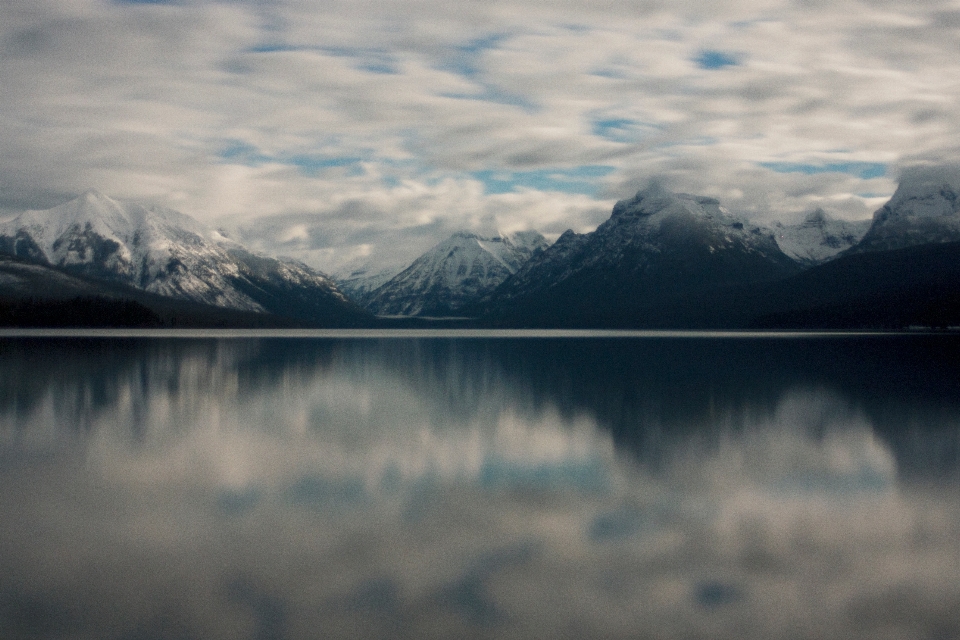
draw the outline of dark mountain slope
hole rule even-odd
[[[913,325],[940,327],[960,325],[960,241],[907,247],[889,251],[851,254],[809,270],[771,287],[764,287],[757,296],[745,296],[754,303],[744,308],[753,310],[750,325],[759,327],[836,328],[901,328]]]
[[[698,296],[744,284],[776,280],[797,273],[801,267],[780,250],[770,230],[755,226],[726,212],[715,199],[669,193],[654,186],[615,206],[611,218],[592,233],[581,235],[568,231],[553,246],[534,257],[491,295],[480,309],[493,324],[531,326],[659,326],[688,317],[688,301]]]
[[[579,326],[608,326],[667,329],[807,329],[818,330],[841,329],[870,329],[895,330],[916,326],[939,328],[960,325],[960,242],[911,247],[889,251],[849,255],[778,281],[728,287],[668,299],[638,307],[634,316],[614,318],[595,316],[592,323]]]
[[[143,327],[240,328],[305,327],[318,325],[278,315],[225,308],[149,293],[115,282],[107,282],[67,273],[59,269],[0,255],[0,326],[15,327]]]

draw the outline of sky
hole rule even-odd
[[[726,208],[759,222],[795,222],[818,207],[839,218],[866,219],[891,196],[905,167],[960,161],[960,2],[930,1],[721,0],[714,2],[643,0],[392,0],[0,0],[0,214],[53,207],[93,187],[111,196],[166,206],[226,229],[261,250],[297,257],[328,272],[367,261],[380,264],[407,261],[460,228],[489,233],[536,229],[553,239],[565,230],[590,231],[609,216],[613,204],[654,180],[675,191],[718,197]]]

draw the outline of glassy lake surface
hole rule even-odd
[[[1,338],[0,346],[0,637],[109,639],[492,638],[960,638],[960,336],[913,336],[749,338],[231,338]]]

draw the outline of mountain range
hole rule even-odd
[[[959,178],[934,171],[908,176],[888,203],[876,212],[868,229],[843,227],[817,211],[794,229],[780,229],[780,245],[775,231],[749,226],[727,214],[715,201],[651,188],[615,205],[611,219],[589,235],[564,234],[553,247],[528,263],[491,295],[479,313],[498,326],[561,326],[663,328],[899,328],[912,325],[945,326],[960,324],[960,216],[955,186]],[[824,244],[833,255],[824,257]]]
[[[114,323],[164,326],[411,326],[396,317],[428,322],[431,317],[461,318],[456,326],[695,328],[894,328],[916,325],[943,327],[960,324],[960,177],[940,169],[908,173],[891,199],[866,222],[837,221],[819,209],[795,225],[760,226],[725,209],[716,199],[668,191],[655,183],[615,205],[609,219],[590,233],[565,232],[551,245],[536,231],[485,236],[465,231],[454,234],[405,267],[379,270],[361,265],[338,277],[339,283],[304,264],[261,254],[176,211],[116,200],[94,191],[47,211],[28,211],[0,226],[0,314],[0,324]]]
[[[680,298],[728,286],[783,278],[799,271],[801,267],[780,249],[772,232],[728,213],[715,199],[669,192],[655,184],[627,200],[617,202],[609,219],[588,235],[566,232],[548,249],[532,259],[487,298],[480,307],[480,313],[498,318],[498,323],[549,324],[631,324],[629,319],[647,304],[670,305]]]
[[[484,301],[477,313],[496,326],[558,326],[658,328],[898,328],[914,324],[943,326],[960,324],[960,268],[960,216],[955,187],[959,177],[932,172],[909,176],[888,203],[875,213],[869,227],[835,221],[816,211],[797,226],[770,229],[752,225],[729,214],[713,199],[666,192],[655,185],[615,205],[611,218],[589,234],[565,233],[551,248],[531,260]]]
[[[0,253],[55,271],[47,279],[52,282],[65,282],[64,277],[83,278],[83,285],[46,287],[56,299],[63,299],[71,289],[96,292],[89,294],[110,298],[142,299],[140,292],[154,295],[151,300],[172,300],[191,303],[196,307],[272,315],[311,324],[350,325],[367,321],[367,314],[340,292],[329,277],[303,264],[255,253],[191,218],[173,210],[120,201],[91,190],[77,198],[45,211],[27,211],[0,225]],[[25,296],[23,280],[8,260],[0,296],[19,299]]]

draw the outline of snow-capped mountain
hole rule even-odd
[[[458,232],[422,255],[407,268],[371,293],[366,307],[379,315],[392,315],[451,316],[466,305],[474,303],[499,285],[537,252],[547,247],[545,238],[536,231],[526,231],[513,234],[487,237],[467,232]]]
[[[20,257],[89,277],[123,283],[154,294],[228,308],[288,315],[310,320],[331,319],[341,313],[359,315],[357,310],[326,276],[296,262],[279,260],[253,253],[190,217],[170,209],[116,200],[95,191],[89,191],[77,198],[50,210],[26,212],[0,225],[0,252]]]
[[[801,223],[793,225],[785,225],[778,222],[773,225],[777,244],[785,254],[804,265],[811,266],[825,262],[858,243],[871,225],[871,220],[849,221],[835,219],[826,214],[822,209],[817,209],[807,215]]]
[[[598,318],[617,323],[638,321],[644,307],[653,307],[673,299],[727,286],[777,279],[796,272],[801,267],[778,247],[772,230],[752,224],[726,211],[716,199],[668,192],[656,184],[615,205],[611,217],[590,234],[579,234],[567,230],[554,245],[532,258],[483,303],[496,316],[538,324],[554,322],[578,323]]]
[[[889,202],[874,213],[871,227],[851,252],[882,251],[926,244],[960,241],[960,172],[952,168],[920,168],[906,173]]]
[[[407,264],[386,266],[369,264],[361,261],[357,261],[343,267],[330,275],[340,290],[351,299],[363,306],[367,304],[376,290],[406,268]]]

